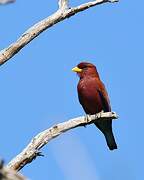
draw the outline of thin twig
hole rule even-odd
[[[59,9],[63,10],[68,9],[68,0],[59,0],[59,4],[58,2],[59,6]]]
[[[42,156],[41,152],[39,152],[40,149],[50,141],[63,133],[77,127],[88,125],[93,123],[98,120],[105,121],[103,120],[116,119],[119,117],[113,112],[104,112],[106,113],[100,112],[99,114],[93,115],[78,117],[56,125],[42,132],[35,136],[24,150],[18,155],[8,163],[7,167],[17,171],[21,169],[26,165],[29,163],[30,163],[38,156]]]
[[[20,51],[20,50],[35,38],[41,33],[47,29],[51,27],[57,23],[76,14],[89,8],[100,4],[107,3],[111,3],[118,2],[118,0],[97,0],[93,1],[80,5],[76,7],[70,8],[66,8],[68,5],[68,1],[64,0],[60,0],[59,3],[59,9],[54,14],[39,22],[30,28],[23,34],[20,37],[17,41],[13,43],[8,47],[0,51],[0,65],[4,64],[7,61]]]

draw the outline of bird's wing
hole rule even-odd
[[[81,105],[83,105],[83,99],[80,93],[78,93],[78,98]]]
[[[107,92],[103,83],[101,81],[102,84],[99,86],[98,90],[97,90],[101,99],[102,104],[104,112],[105,111],[106,112],[110,112],[111,110],[110,102]]]

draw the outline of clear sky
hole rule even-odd
[[[112,110],[119,114],[119,119],[113,122],[113,126],[114,132],[118,146],[118,150],[110,152],[107,147],[103,136],[94,125],[89,126],[86,128],[77,128],[57,138],[42,149],[42,151],[45,157],[40,157],[24,168],[21,172],[26,176],[33,180],[44,180],[48,179],[59,180],[128,180],[140,180],[144,179],[143,167],[144,157],[144,142],[143,138],[144,130],[143,110],[144,90],[144,25],[143,21],[144,17],[144,10],[143,12],[144,1],[121,1],[116,4],[105,4],[92,8],[62,22],[47,30],[34,40],[19,53],[5,64],[0,67],[0,86],[1,98],[0,109],[1,128],[0,135],[0,156],[5,159],[6,163],[21,151],[29,142],[33,136],[52,125],[84,114],[83,110],[78,101],[76,89],[78,78],[70,69],[81,61],[90,61],[96,65],[101,77],[107,88],[111,100]],[[21,1],[17,0],[16,3],[5,6],[0,6],[0,18],[1,22],[0,35],[0,49],[4,48],[17,39],[21,34],[35,23],[53,13],[57,7],[57,1],[38,1],[30,0]],[[71,5],[74,6],[86,1],[78,0],[71,0]]]

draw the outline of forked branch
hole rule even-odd
[[[89,8],[100,4],[107,3],[111,3],[118,2],[118,0],[99,0],[91,1],[87,3],[80,5],[76,7],[68,8],[68,0],[59,0],[59,8],[55,13],[39,22],[30,28],[25,32],[20,37],[17,41],[13,43],[8,47],[0,51],[0,65],[4,64],[7,61],[11,58],[16,54],[24,47],[41,33],[47,29],[51,27],[57,23],[76,14]]]

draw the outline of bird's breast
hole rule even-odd
[[[79,100],[84,109],[86,113],[90,114],[94,114],[101,111],[102,109],[102,105],[100,97],[98,92],[98,88],[96,80],[91,78],[92,79],[81,79],[78,84],[78,92]]]

